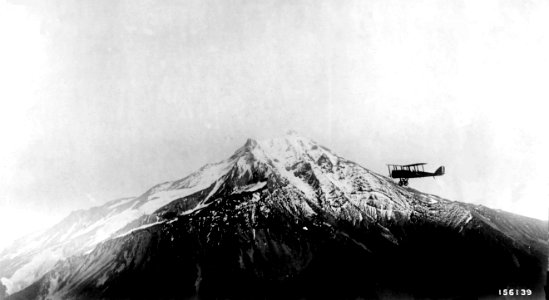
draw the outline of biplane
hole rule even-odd
[[[408,186],[408,179],[412,178],[431,177],[440,176],[445,174],[445,167],[441,166],[433,173],[429,172],[425,172],[424,167],[425,163],[415,163],[417,164],[401,165],[388,164],[389,176],[392,178],[399,179],[399,186]]]

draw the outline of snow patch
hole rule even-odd
[[[75,230],[78,224],[78,223],[74,222],[69,229],[60,237],[60,241],[62,242],[67,240]]]
[[[468,213],[468,216],[464,223],[465,224],[469,223],[470,222],[472,218],[472,214],[470,213]]]
[[[57,289],[59,285],[60,281],[59,274],[57,273],[53,273],[53,274],[50,278],[50,280],[48,288],[48,297],[47,295],[46,299],[57,299],[53,296],[54,294],[54,293]]]
[[[44,236],[40,238],[39,239],[39,234],[33,234],[27,239],[25,245],[14,252],[6,256],[10,259],[14,259],[16,257],[32,251],[38,249],[41,245],[47,241],[48,237],[49,236]]]
[[[136,198],[129,198],[127,199],[123,199],[120,201],[109,206],[109,209],[114,209],[125,204],[130,202]]]
[[[237,187],[232,193],[232,194],[236,194],[246,192],[253,192],[263,188],[267,183],[268,182],[256,182],[258,183],[254,183],[240,187]]]
[[[268,150],[263,149],[266,155],[273,158],[271,161],[279,173],[285,178],[295,187],[306,195],[306,197],[310,199],[315,199],[316,195],[313,189],[307,184],[299,178],[292,173],[286,170],[286,166],[287,167],[291,166],[293,161],[292,158],[296,158],[286,151],[280,152],[281,150],[278,148],[268,148]]]
[[[107,273],[104,273],[98,280],[96,284],[96,287],[100,287],[101,286],[107,281],[108,277]]]
[[[129,235],[130,234],[137,231],[144,229],[160,224],[167,222],[165,221],[159,221],[152,223],[143,225],[132,229],[127,232],[126,232],[115,237],[115,239],[118,238]]]
[[[202,202],[193,208],[179,214],[179,215],[184,216],[184,215],[188,215],[196,211],[200,210],[209,206],[212,202],[205,204]]]

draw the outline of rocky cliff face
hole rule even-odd
[[[497,296],[499,288],[530,288],[536,297],[542,297],[547,263],[547,223],[485,207],[451,201],[399,186],[390,180],[341,157],[311,140],[292,134],[282,138],[260,142],[249,140],[227,160],[206,166],[182,180],[157,185],[141,196],[106,204],[107,215],[77,228],[86,232],[94,231],[93,241],[44,266],[40,271],[35,269],[35,281],[16,291],[12,288],[10,299],[260,299],[352,299],[365,298]],[[80,233],[65,238],[89,240]],[[4,282],[13,284],[13,280],[5,278]]]

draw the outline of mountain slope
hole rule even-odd
[[[0,252],[0,283],[6,286],[8,293],[14,293],[27,286],[46,273],[57,261],[89,252],[99,243],[114,237],[128,232],[142,225],[158,221],[153,212],[174,200],[184,197],[206,188],[216,180],[216,176],[220,175],[230,162],[225,162],[205,166],[196,172],[179,181],[162,183],[153,187],[139,197],[124,198],[111,201],[101,206],[74,212],[50,229],[26,237],[16,241],[14,244]]]
[[[238,298],[282,298],[286,299],[430,297],[495,296],[499,288],[531,288],[537,296],[541,296],[547,262],[547,226],[545,222],[469,204],[454,202],[396,185],[391,181],[335,154],[311,140],[292,134],[282,138],[260,142],[249,140],[228,159],[205,167],[181,180],[158,185],[139,197],[127,200],[127,206],[147,213],[135,218],[126,218],[126,223],[103,221],[102,226],[109,235],[88,250],[74,253],[59,261],[31,285],[13,294],[9,299],[107,299]]]

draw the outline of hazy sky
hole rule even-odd
[[[250,137],[260,139],[276,137],[291,128],[374,171],[386,175],[386,163],[428,162],[430,171],[444,163],[447,176],[410,181],[413,187],[454,200],[478,203],[547,220],[549,192],[547,129],[549,125],[545,103],[549,98],[549,2],[524,0],[412,1],[405,0],[343,1],[258,1],[134,1],[91,0],[87,1],[0,1],[0,247],[19,234],[58,220],[73,210],[97,205],[118,197],[137,196],[156,183],[181,178],[206,163],[227,158]]]

